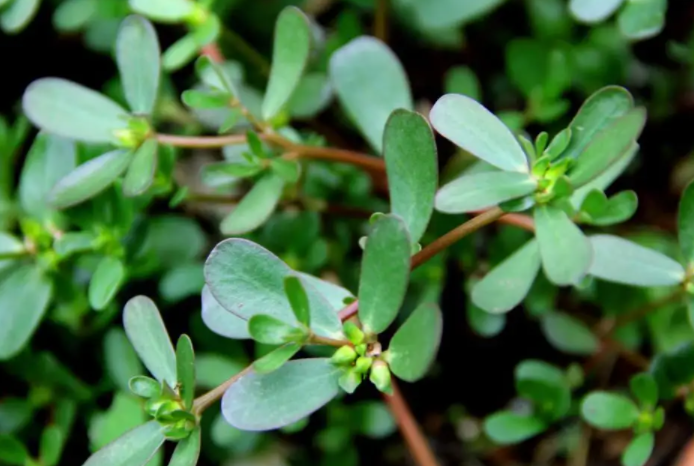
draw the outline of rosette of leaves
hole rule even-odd
[[[576,285],[589,273],[594,255],[592,244],[576,224],[611,225],[628,219],[636,210],[636,198],[634,192],[619,193],[607,199],[603,191],[624,169],[636,150],[636,141],[645,123],[646,114],[643,108],[633,106],[631,95],[622,88],[610,86],[599,90],[586,101],[568,127],[560,132],[550,141],[546,133],[539,134],[534,144],[524,137],[516,138],[507,127],[479,103],[465,96],[452,94],[441,97],[431,111],[432,125],[440,134],[485,162],[472,173],[465,173],[440,188],[436,195],[436,210],[450,214],[472,212],[496,206],[507,212],[532,211],[535,223],[535,236],[478,282],[472,289],[472,301],[481,308],[492,313],[507,312],[523,300],[541,267],[551,283],[561,286]]]
[[[570,0],[569,9],[573,17],[578,21],[585,24],[596,24],[607,20],[617,12],[617,22],[619,29],[624,36],[634,41],[644,40],[658,35],[662,30],[664,26],[667,7],[667,0]]]
[[[165,70],[174,71],[179,69],[191,62],[204,46],[212,43],[218,39],[221,32],[221,22],[215,13],[211,11],[212,2],[208,0],[129,0],[128,2],[133,11],[146,17],[153,21],[168,24],[184,24],[189,32],[171,45],[162,55],[162,64]]]
[[[174,350],[170,338],[156,306],[148,297],[137,296],[126,303],[123,315],[123,324],[128,338],[140,359],[153,377],[137,376],[130,379],[129,386],[133,393],[147,400],[143,408],[153,419],[131,430],[96,452],[85,462],[83,466],[143,466],[152,458],[167,440],[178,442],[169,464],[193,466],[197,463],[200,452],[201,436],[198,413],[194,402],[195,394],[195,359],[192,343],[188,335],[181,335]]]
[[[519,443],[535,436],[545,431],[553,424],[565,418],[570,412],[572,405],[572,392],[576,384],[574,375],[546,362],[538,360],[525,360],[517,365],[515,371],[515,379],[516,391],[520,397],[531,402],[531,412],[523,414],[508,410],[502,410],[487,417],[484,422],[484,430],[488,437],[498,444],[507,445]]]
[[[66,208],[80,203],[98,194],[116,181],[124,172],[123,191],[127,196],[142,195],[152,184],[156,173],[158,145],[151,127],[150,116],[156,103],[160,79],[160,50],[157,35],[152,25],[145,19],[139,16],[131,16],[122,21],[116,43],[116,58],[125,97],[131,109],[130,113],[104,95],[75,83],[59,78],[42,78],[31,83],[26,90],[22,100],[24,112],[34,125],[49,133],[87,143],[109,145],[114,149],[82,164],[59,180],[49,194],[50,203],[57,208]]]
[[[22,31],[31,21],[35,15],[41,3],[41,0],[0,0],[0,29],[7,34],[16,34]]]
[[[581,406],[581,417],[592,426],[604,430],[614,430],[633,429],[634,437],[624,451],[621,458],[622,466],[643,466],[649,458],[653,450],[655,442],[655,432],[661,429],[664,423],[665,415],[664,409],[658,406],[659,395],[657,383],[651,374],[641,373],[632,377],[629,384],[633,399],[622,394],[602,391],[590,392],[583,400]]]

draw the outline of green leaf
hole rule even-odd
[[[30,456],[26,448],[16,437],[8,435],[0,435],[0,461],[9,465],[24,466],[26,461]]]
[[[598,133],[590,144],[580,153],[568,174],[569,179],[574,187],[579,187],[587,183],[601,174],[605,171],[628,151],[641,133],[646,121],[646,111],[641,107],[637,107],[618,119]]]
[[[184,104],[192,108],[201,109],[209,109],[229,107],[232,97],[229,93],[217,91],[204,91],[192,89],[190,90],[186,90],[182,93],[181,97]]]
[[[536,227],[536,235],[544,272],[548,279],[556,285],[570,285],[575,283],[588,271],[593,255],[591,244],[581,231],[568,217],[563,211],[556,207],[545,205],[534,208],[534,216]]]
[[[176,71],[187,64],[194,58],[201,46],[198,43],[195,36],[191,33],[189,33],[175,42],[165,50],[162,56],[162,64],[164,69],[168,72],[172,72]]]
[[[410,382],[417,381],[423,377],[435,359],[440,343],[442,332],[442,316],[438,307],[431,303],[426,303],[417,307],[396,332],[391,340],[388,350],[389,354],[389,367],[398,378]]]
[[[178,442],[171,458],[167,466],[197,466],[201,448],[201,428],[198,426],[192,431],[188,437]]]
[[[238,179],[251,177],[259,173],[263,170],[263,166],[259,164],[251,164],[246,161],[240,162],[226,162],[217,162],[206,164],[202,167],[200,176],[203,183],[209,186],[214,186],[233,182]]]
[[[0,403],[0,434],[7,434],[19,431],[31,421],[34,409],[30,401],[26,398],[8,397],[4,397]]]
[[[569,125],[572,135],[568,148],[563,152],[563,157],[576,159],[601,131],[609,126],[615,121],[627,113],[633,106],[633,99],[630,93],[622,87],[616,86],[606,86],[593,93],[583,104]],[[594,0],[600,2],[605,0]]]
[[[679,263],[657,251],[646,248],[628,240],[612,235],[599,234],[590,236],[593,252],[593,259],[589,271],[590,275],[609,281],[630,285],[647,287],[652,286],[665,286],[679,284],[685,277],[685,270]]]
[[[454,94],[447,94],[438,99],[430,113],[430,121],[438,133],[458,146],[484,161],[502,170],[515,172],[528,173],[529,169],[525,153],[510,130],[492,113],[478,102],[466,96]]]
[[[123,324],[127,335],[135,350],[144,364],[156,379],[160,381],[166,381],[172,388],[177,384],[176,369],[176,356],[165,326],[158,309],[152,300],[144,296],[136,296],[128,301],[123,312]]]
[[[506,324],[506,316],[502,314],[492,314],[482,309],[470,301],[466,307],[466,312],[469,325],[475,333],[483,337],[488,338],[498,335],[504,328]]]
[[[253,370],[258,374],[268,374],[277,370],[283,366],[288,361],[301,349],[301,344],[295,343],[288,343],[283,345],[253,362]]]
[[[285,182],[282,178],[272,173],[268,173],[262,177],[244,197],[229,215],[223,219],[220,228],[223,234],[228,235],[240,235],[254,230],[264,223],[274,211],[282,194]]]
[[[156,421],[152,420],[129,431],[124,435],[115,440],[89,457],[82,466],[144,466],[162,445],[165,439],[163,432],[164,427]]]
[[[195,355],[192,342],[188,335],[182,334],[177,341],[176,350],[176,365],[177,379],[180,389],[180,395],[185,407],[192,410],[193,402],[195,395]]]
[[[291,361],[272,373],[263,375],[252,372],[241,377],[227,391],[222,400],[222,412],[228,423],[239,429],[250,431],[265,431],[279,428],[293,423],[313,413],[334,398],[339,392],[338,379],[341,373],[341,369],[331,364],[328,358],[318,358]]]
[[[548,422],[552,422],[564,417],[571,407],[571,391],[563,371],[557,367],[543,361],[530,359],[523,361],[516,366],[514,375],[516,388],[519,395],[533,401],[535,406],[536,414]]]
[[[628,38],[634,40],[644,40],[658,35],[664,29],[666,11],[668,5],[666,0],[627,0],[625,6],[619,13],[617,19],[617,23],[622,34]]]
[[[263,314],[256,314],[251,317],[248,322],[248,332],[253,339],[261,343],[271,345],[279,345],[288,342],[298,329],[272,316]]]
[[[232,376],[237,374],[246,368],[246,361],[242,359],[233,359],[229,357],[211,353],[201,353],[196,356],[196,383],[199,388],[208,389],[214,388],[222,384]]]
[[[103,339],[104,351],[104,360],[106,372],[111,380],[123,391],[127,391],[130,387],[130,382],[132,378],[142,374],[144,369],[134,349],[128,339],[123,330],[113,327],[106,332]]]
[[[48,195],[53,186],[76,167],[76,151],[74,142],[64,138],[46,133],[40,132],[36,137],[30,149],[23,166],[20,178],[18,191],[20,204],[25,213],[35,218],[45,220],[50,216],[52,210],[48,204]]]
[[[350,301],[354,299],[354,295],[348,290],[336,284],[302,272],[297,272],[297,276],[301,278],[302,282],[313,288],[327,300],[334,309],[338,310],[347,305],[346,300]]]
[[[602,22],[612,15],[622,4],[626,0],[570,0],[569,7],[571,13],[575,19],[581,22],[590,24]]]
[[[656,406],[658,401],[658,386],[652,374],[646,373],[641,373],[634,376],[630,379],[630,388],[635,398],[643,405],[647,407],[652,408]]]
[[[89,430],[90,450],[95,451],[104,447],[132,429],[136,428],[146,421],[147,416],[142,407],[142,401],[132,396],[125,392],[116,391],[110,406],[106,411],[98,412],[93,415],[89,421]],[[158,395],[161,390],[157,390]]]
[[[487,436],[493,441],[498,444],[505,445],[510,445],[522,442],[539,434],[546,430],[547,426],[541,419],[531,416],[526,416],[507,411],[501,411],[486,418],[484,422],[484,430]]]
[[[465,23],[475,20],[488,13],[503,3],[505,0],[469,0],[462,2],[455,0],[428,0],[424,2],[410,2],[406,4],[413,9],[412,13],[417,18],[417,22],[422,27],[435,33],[449,28],[453,28]]]
[[[61,209],[75,205],[95,196],[107,188],[126,170],[132,159],[132,152],[125,150],[115,150],[92,159],[81,165],[62,178],[53,188],[49,195],[49,202],[55,207]]]
[[[152,184],[156,174],[158,155],[158,142],[154,139],[146,139],[135,152],[126,173],[123,186],[123,191],[125,195],[130,197],[139,195],[145,192]]]
[[[581,205],[581,221],[592,225],[605,226],[620,223],[632,217],[638,206],[638,199],[634,191],[623,191],[608,199],[602,191],[595,189],[586,196]]]
[[[285,293],[288,299],[293,312],[299,322],[308,327],[310,327],[310,306],[307,294],[299,278],[297,277],[289,276],[284,279],[284,287]]]
[[[339,100],[346,113],[375,151],[380,154],[382,150],[384,128],[389,117],[393,111],[400,108],[409,110],[413,109],[413,101],[407,76],[399,60],[386,44],[375,38],[364,36],[355,39],[336,51],[330,58],[329,74]]]
[[[554,160],[558,158],[567,148],[571,140],[571,132],[570,128],[565,128],[565,129],[557,133],[544,151],[544,155],[546,155],[550,160]]]
[[[210,254],[205,265],[205,278],[212,294],[222,307],[241,318],[246,320],[257,314],[267,314],[293,326],[298,323],[284,292],[284,278],[295,274],[287,265],[269,251],[250,241],[242,239],[227,239],[216,246]],[[311,312],[311,329],[318,335],[330,338],[342,338],[342,325],[337,316],[337,312],[323,296],[307,282],[302,282],[308,295]]]
[[[386,123],[383,138],[383,155],[385,159],[391,207],[391,211],[405,220],[412,243],[417,243],[425,232],[432,214],[438,179],[438,162],[434,135],[426,119],[418,113],[399,109],[393,112]]]
[[[577,210],[581,204],[590,192],[596,189],[601,190],[605,190],[623,173],[633,160],[639,148],[638,144],[634,143],[626,153],[600,175],[595,178],[586,184],[575,190],[570,199],[572,206]]]
[[[37,126],[47,132],[68,138],[86,142],[102,143],[113,143],[117,142],[113,132],[127,128],[128,113],[116,103],[97,92],[70,81],[59,78],[41,78],[31,83],[24,92],[22,103],[24,112],[29,119]]]
[[[116,42],[116,58],[125,97],[133,113],[138,114],[152,114],[158,93],[161,69],[160,48],[158,38],[155,30],[151,23],[144,18],[136,15],[130,15],[124,19],[120,26]]]
[[[296,7],[290,6],[283,9],[278,18],[275,25],[272,65],[268,85],[262,107],[262,115],[264,120],[269,120],[275,116],[289,100],[300,81],[307,64],[311,49],[311,28],[308,18]]]
[[[177,23],[185,19],[194,12],[195,4],[190,0],[129,0],[129,5],[132,10],[148,17],[156,21],[163,22]]]
[[[444,92],[447,94],[460,94],[465,95],[477,101],[480,101],[482,96],[481,87],[478,79],[473,70],[466,66],[456,66],[449,69],[444,76]]]
[[[295,183],[299,180],[301,171],[299,163],[295,160],[288,160],[280,158],[275,158],[270,161],[270,166],[273,172],[287,183]]]
[[[209,329],[218,334],[228,338],[239,339],[246,339],[250,338],[247,321],[226,310],[219,304],[210,291],[209,286],[204,285],[201,296],[202,300],[202,318],[205,324]]]
[[[617,430],[630,428],[638,421],[639,411],[635,404],[628,398],[624,396],[612,393],[601,391],[595,391],[588,394],[584,399],[581,405],[581,414],[585,421],[594,427],[606,430]]]
[[[655,435],[651,432],[645,432],[633,438],[632,440],[622,454],[621,462],[623,466],[644,466],[647,462],[653,450],[655,442]]]
[[[13,0],[0,14],[0,27],[6,34],[14,34],[19,32],[26,27],[36,14],[40,5],[40,0]]]
[[[0,284],[0,360],[7,360],[16,355],[27,343],[33,334],[46,311],[53,295],[53,285],[40,268],[33,265],[27,265],[16,269],[9,273]]]
[[[376,220],[368,237],[362,260],[358,295],[360,301],[358,315],[366,333],[372,332],[377,334],[385,331],[395,319],[402,303],[407,289],[410,268],[411,246],[410,239],[405,223],[398,217],[387,213]]]
[[[595,335],[583,322],[567,314],[558,312],[550,312],[542,316],[541,321],[542,329],[545,336],[552,345],[559,350],[569,354],[582,355],[592,355],[598,350],[600,343],[598,339]]]
[[[150,398],[160,395],[161,391],[161,386],[159,382],[147,376],[133,376],[128,383],[128,387],[131,392],[141,397]]]
[[[679,244],[685,261],[688,263],[694,262],[694,182],[690,182],[684,190],[681,197],[678,210],[678,234]]]
[[[64,433],[58,425],[50,425],[43,429],[40,441],[39,450],[39,456],[42,466],[53,466],[57,465],[61,455],[65,441],[67,440]]]
[[[61,32],[79,32],[90,24],[95,18],[98,2],[91,0],[68,0],[59,4],[55,10],[52,18],[55,29]],[[4,0],[0,0],[1,6]]]
[[[493,171],[469,175],[465,174],[453,180],[440,188],[436,195],[435,204],[437,211],[452,214],[470,212],[494,206],[500,203],[525,196],[535,191],[537,183],[534,178],[525,173]]]
[[[502,313],[507,312],[519,305],[528,293],[540,268],[540,259],[537,241],[533,238],[498,265],[481,280],[474,285],[471,292],[471,298],[474,304],[486,311],[492,313]]]
[[[99,261],[98,265],[90,281],[88,293],[89,301],[92,308],[99,311],[105,309],[113,299],[124,282],[126,275],[126,270],[124,264],[117,258],[110,256],[106,256]]]
[[[331,83],[327,76],[322,73],[307,73],[302,78],[287,103],[287,107],[288,111],[293,118],[302,119],[308,119],[317,115],[325,109],[330,103],[333,97],[333,91]]]

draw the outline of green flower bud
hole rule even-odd
[[[350,346],[342,346],[335,352],[331,358],[331,363],[338,365],[346,365],[350,364],[357,358],[357,354],[354,348]]]
[[[362,379],[362,375],[358,373],[355,369],[351,368],[346,370],[345,370],[338,380],[339,385],[346,393],[352,394],[361,383]]]
[[[376,387],[380,391],[392,395],[393,392],[391,382],[391,374],[388,366],[383,360],[376,360],[373,364],[370,373],[370,380]]]
[[[373,362],[373,358],[367,357],[362,356],[357,359],[355,365],[355,370],[360,374],[366,374],[370,368]]]
[[[358,326],[352,322],[346,322],[343,327],[343,330],[349,341],[353,343],[354,345],[358,345],[362,343],[364,339],[364,334],[362,330]]]

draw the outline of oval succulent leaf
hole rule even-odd
[[[295,333],[296,328],[272,316],[263,314],[256,314],[251,317],[248,322],[248,332],[254,340],[264,344],[273,345],[278,345],[286,343],[291,335]]]
[[[392,337],[388,350],[389,354],[389,366],[393,373],[400,379],[411,382],[421,379],[426,373],[436,356],[440,343],[442,331],[442,317],[441,312],[435,304],[426,303],[417,307]]]
[[[297,343],[287,343],[260,358],[253,363],[253,369],[258,374],[267,374],[277,370],[281,367],[295,355],[301,349],[301,345]]]
[[[658,388],[656,380],[652,374],[644,372],[636,375],[630,379],[630,388],[635,398],[643,405],[652,408],[658,403]]]
[[[244,197],[229,215],[223,219],[220,228],[223,234],[228,235],[239,235],[253,231],[264,223],[274,211],[281,197],[285,182],[282,178],[272,173],[268,173],[260,179]]]
[[[632,40],[644,40],[658,35],[664,29],[666,11],[668,5],[667,0],[647,0],[635,1],[627,1],[625,7],[618,13],[617,23],[619,28],[623,35]]]
[[[485,277],[474,285],[471,292],[471,300],[482,309],[491,313],[506,313],[521,303],[527,294],[535,279],[540,268],[540,259],[537,241],[532,239],[489,272]]]
[[[262,106],[263,119],[268,120],[275,116],[289,100],[292,94],[298,85],[304,72],[311,50],[311,28],[308,18],[298,8],[290,6],[283,9],[278,18],[275,27],[272,63],[268,85]]]
[[[189,436],[184,439],[179,441],[167,466],[197,466],[201,448],[201,429],[199,425],[191,432]]]
[[[227,391],[222,400],[222,412],[228,423],[239,429],[250,431],[264,431],[276,429],[293,423],[309,415],[323,406],[335,397],[339,392],[338,380],[342,369],[335,366],[326,358],[290,361],[275,371],[264,375],[251,372],[241,377]]]
[[[543,420],[532,416],[525,416],[506,411],[501,411],[486,418],[484,422],[484,430],[488,437],[496,443],[503,445],[510,445],[518,443],[533,437],[544,431],[548,427]]]
[[[165,428],[156,421],[152,420],[129,431],[124,435],[118,438],[93,454],[87,460],[82,466],[126,466],[145,465],[161,446],[165,440],[163,429]]]
[[[351,120],[376,152],[382,153],[384,127],[391,113],[400,108],[410,110],[414,107],[408,80],[404,70],[398,59],[388,46],[376,38],[364,36],[356,38],[335,52],[331,57],[329,67],[329,74],[339,100]]]
[[[404,223],[400,218],[393,215],[387,214],[380,217],[374,224],[371,232],[368,237],[362,260],[358,294],[360,302],[358,314],[366,332],[380,333],[387,329],[396,317],[406,293],[410,268],[411,247],[410,238]]]
[[[221,306],[214,297],[210,291],[209,286],[205,285],[201,293],[202,307],[202,320],[209,329],[218,334],[233,339],[249,339],[248,326],[247,320],[241,318]]]
[[[657,251],[646,248],[628,240],[613,235],[600,234],[589,237],[593,251],[593,259],[589,271],[591,275],[612,282],[645,287],[674,285],[680,283],[685,277],[685,270],[679,263]]]
[[[569,9],[574,18],[581,22],[590,24],[602,22],[614,13],[622,4],[625,0],[571,0],[569,3]]]
[[[120,73],[121,81],[125,97],[133,113],[140,114],[152,114],[159,87],[161,63],[159,41],[155,30],[151,23],[144,18],[136,15],[132,15],[125,18],[120,26],[116,41],[116,59]]]
[[[27,88],[23,96],[22,102],[24,113],[35,125],[47,132],[68,138],[87,142],[100,143],[112,143],[117,142],[113,132],[127,128],[128,113],[120,106],[108,98],[97,92],[75,83],[61,78],[42,78],[31,83]]]
[[[123,191],[126,196],[136,196],[145,192],[152,184],[156,174],[158,155],[158,142],[154,139],[146,139],[135,152],[126,173],[123,186]]]
[[[180,22],[193,13],[195,6],[192,0],[129,0],[129,5],[132,10],[136,12],[144,15],[156,21],[163,22],[172,22],[170,23]]]
[[[98,310],[103,310],[113,299],[123,283],[126,276],[126,270],[124,265],[120,259],[106,255],[99,263],[90,281],[88,293],[89,301],[93,309]]]
[[[612,393],[601,391],[597,391],[591,393],[586,396],[581,405],[581,413],[584,420],[594,427],[607,430],[616,430],[625,429],[633,426],[636,422],[639,416],[639,412],[635,404],[629,399],[624,396]]]
[[[529,169],[525,153],[511,131],[493,114],[481,104],[466,96],[455,94],[447,94],[438,99],[430,113],[430,121],[437,132],[458,146],[501,170],[527,173]]]
[[[188,335],[183,334],[178,339],[176,347],[176,369],[180,395],[185,407],[192,410],[195,391],[195,382],[196,378],[195,371],[195,355],[192,341]]]
[[[644,466],[647,462],[653,451],[655,443],[655,435],[651,432],[645,432],[633,438],[632,440],[624,451],[621,460],[623,466]]]
[[[438,163],[434,135],[426,119],[418,113],[400,109],[393,112],[386,123],[383,146],[391,205],[391,211],[402,218],[407,225],[413,243],[419,242],[426,229],[433,211],[434,199],[438,182]]]
[[[545,336],[552,345],[559,350],[570,354],[583,355],[589,355],[593,354],[598,350],[600,343],[598,339],[592,331],[583,323],[579,320],[567,314],[558,312],[551,312],[542,316],[541,323],[543,332]]]
[[[152,300],[144,296],[136,296],[127,302],[123,312],[123,323],[127,336],[143,363],[154,377],[161,382],[166,381],[170,387],[176,386],[177,380],[176,356],[168,334],[158,309]]]
[[[470,175],[465,174],[446,184],[437,192],[435,201],[436,211],[453,214],[470,212],[494,206],[500,203],[527,195],[535,191],[537,184],[536,180],[526,173],[508,172],[489,172]]]

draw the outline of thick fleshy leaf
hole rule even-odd
[[[345,288],[329,281],[321,279],[309,274],[301,272],[297,272],[303,283],[312,287],[326,299],[334,309],[339,310],[348,304],[344,300],[351,300],[355,298],[351,292]]]
[[[466,96],[455,94],[447,94],[438,99],[430,113],[430,121],[437,132],[458,146],[501,170],[527,173],[529,169],[525,153],[510,130],[492,113],[481,104]]]
[[[627,168],[633,160],[637,153],[639,148],[638,144],[634,143],[626,153],[615,162],[606,170],[601,174],[579,188],[575,190],[570,199],[572,205],[575,209],[579,209],[582,203],[589,193],[595,189],[604,190],[608,188]]]
[[[665,286],[679,284],[685,277],[685,271],[681,264],[659,252],[644,247],[628,240],[616,236],[604,234],[598,234],[590,236],[593,252],[593,259],[589,271],[590,275],[609,281],[637,286]]]
[[[12,271],[0,284],[0,360],[6,360],[17,354],[26,344],[36,329],[44,314],[51,299],[53,288],[52,282],[48,279],[38,267],[26,265]]]
[[[246,339],[250,338],[247,327],[247,321],[228,311],[219,304],[210,291],[209,286],[205,285],[201,293],[202,305],[202,320],[210,330],[218,334],[229,338],[238,339]]]
[[[305,290],[299,277],[287,277],[284,281],[284,285],[285,293],[290,303],[292,309],[298,321],[304,325],[310,328],[310,304]]]
[[[258,374],[268,374],[279,369],[301,349],[301,345],[297,343],[288,343],[283,345],[260,358],[253,363],[253,369]]]
[[[122,329],[113,326],[105,335],[103,339],[105,369],[110,379],[122,390],[127,392],[130,387],[130,381],[135,377],[139,376],[144,373],[144,369],[137,355],[127,337]]]
[[[132,160],[129,165],[124,180],[123,189],[125,196],[135,196],[143,193],[150,187],[154,180],[157,166],[158,144],[155,139],[146,139],[135,152]]]
[[[24,29],[36,14],[40,5],[40,0],[13,0],[0,13],[0,27],[6,34],[15,34]]]
[[[240,235],[254,230],[264,223],[274,211],[281,196],[285,183],[282,178],[272,173],[269,173],[260,179],[244,197],[234,209],[222,222],[220,228],[223,234],[228,235]]]
[[[600,391],[595,391],[587,395],[584,399],[581,405],[581,413],[584,420],[594,427],[606,430],[617,430],[629,428],[635,424],[639,416],[639,411],[635,404],[628,398],[624,396],[608,392]]]
[[[655,443],[655,435],[651,432],[645,432],[633,438],[632,440],[624,451],[621,460],[623,466],[644,466],[647,462],[653,450]]]
[[[585,198],[580,208],[580,218],[582,223],[600,226],[607,226],[623,222],[631,218],[636,211],[638,206],[638,199],[634,191],[621,191],[608,199],[602,190],[592,190]]]
[[[188,437],[178,442],[171,458],[167,466],[197,466],[201,448],[201,429],[199,425],[192,431]]]
[[[580,355],[589,355],[593,354],[598,350],[600,343],[598,339],[592,331],[581,321],[567,314],[558,312],[551,312],[542,316],[541,321],[542,329],[545,336],[554,347],[566,353]]]
[[[52,424],[45,427],[42,432],[39,447],[39,456],[42,466],[56,466],[61,456],[64,444],[66,440],[66,435],[59,425]]]
[[[246,320],[257,314],[265,314],[270,315],[291,325],[296,325],[297,322],[284,291],[284,278],[295,274],[286,264],[268,250],[250,241],[236,238],[226,240],[218,244],[209,255],[205,265],[205,278],[211,292],[219,304],[229,311]],[[308,295],[311,312],[311,328],[316,334],[327,337],[338,338],[342,335],[342,325],[337,316],[337,312],[319,292],[305,281],[304,286]]]
[[[335,366],[326,358],[290,361],[276,371],[263,375],[252,372],[243,376],[227,390],[222,400],[222,412],[227,422],[238,429],[250,431],[265,431],[279,428],[288,425],[313,413],[334,398],[339,392],[338,379],[342,370]]]
[[[436,194],[435,205],[437,211],[452,214],[470,212],[494,206],[502,202],[521,197],[534,192],[537,186],[536,180],[525,173],[494,171],[469,175],[465,174],[441,187]]]
[[[368,237],[362,260],[358,294],[360,302],[358,312],[360,320],[366,332],[380,333],[387,329],[395,319],[402,303],[407,289],[410,267],[411,247],[410,238],[405,224],[400,218],[393,215],[384,215],[376,220]]]
[[[49,202],[55,207],[60,209],[69,207],[82,202],[98,194],[108,187],[126,170],[132,159],[132,153],[126,150],[115,150],[90,160],[79,166],[64,177],[54,186],[49,195]]]
[[[678,210],[678,239],[684,260],[688,263],[694,262],[694,182],[691,182],[684,190],[681,197]]]
[[[127,128],[128,114],[124,109],[110,99],[95,91],[70,81],[59,78],[42,78],[31,83],[25,91],[22,102],[24,113],[35,125],[47,132],[68,138],[88,142],[96,142],[111,143],[116,142],[114,131],[121,130]]]
[[[393,111],[385,126],[383,147],[391,206],[391,211],[405,221],[413,243],[417,243],[424,233],[431,217],[438,180],[438,163],[434,135],[426,119],[418,113],[401,109]]]
[[[441,312],[436,304],[426,303],[417,307],[396,332],[390,342],[388,350],[389,354],[389,367],[398,378],[410,382],[417,381],[423,377],[435,359],[440,343],[442,331],[442,317]]]
[[[275,25],[272,65],[268,85],[262,107],[263,119],[268,120],[274,117],[288,101],[301,79],[311,51],[311,29],[309,21],[302,11],[295,7],[289,6],[282,10]]]
[[[488,437],[496,443],[503,445],[509,445],[518,443],[533,437],[542,432],[547,428],[545,422],[538,418],[531,416],[525,416],[507,411],[501,411],[486,418],[484,422],[484,430]]]
[[[568,217],[565,212],[556,207],[546,205],[536,207],[534,211],[534,217],[536,225],[536,235],[543,267],[545,274],[550,281],[558,285],[570,285],[575,283],[587,272],[592,260],[593,254],[591,244],[581,231]]]
[[[579,21],[590,24],[602,22],[614,13],[622,4],[626,0],[570,0],[569,7],[571,14]]]
[[[358,37],[336,51],[330,59],[329,74],[339,100],[349,117],[376,152],[381,153],[382,149],[384,127],[391,113],[398,108],[410,110],[414,107],[407,75],[398,59],[386,44],[373,37]]]
[[[280,345],[288,342],[290,337],[295,333],[295,327],[286,323],[283,321],[269,315],[263,314],[256,314],[249,319],[248,324],[248,331],[253,339],[261,343],[269,345]]]
[[[82,466],[144,466],[162,445],[165,439],[163,431],[164,427],[160,425],[157,421],[152,420],[129,431],[92,455],[87,460]]]
[[[166,381],[170,387],[175,387],[177,382],[176,371],[176,356],[167,331],[158,309],[150,298],[143,296],[136,296],[128,301],[123,312],[123,323],[127,336],[144,364],[152,375],[159,381]]]
[[[333,91],[331,83],[328,77],[322,73],[306,73],[297,86],[287,104],[288,111],[293,118],[312,118],[321,112],[331,103],[333,96]]]
[[[48,195],[53,186],[76,167],[76,154],[75,145],[73,141],[57,136],[41,132],[35,138],[22,169],[19,185],[19,201],[24,212],[38,219],[46,219],[50,214],[52,210],[48,204]]]
[[[655,407],[658,401],[658,387],[655,379],[652,374],[644,372],[633,376],[630,381],[630,388],[635,398],[642,404],[651,408]]]
[[[195,5],[192,0],[129,0],[129,5],[133,11],[144,15],[156,21],[163,22],[178,22],[183,20],[194,12]]]
[[[125,97],[133,113],[140,114],[151,114],[157,97],[161,68],[160,48],[158,38],[155,30],[151,23],[144,18],[136,15],[132,15],[125,18],[121,24],[116,41],[116,60],[119,70]]]
[[[456,27],[479,18],[502,4],[505,0],[468,0],[464,1],[452,0],[426,0],[428,1],[404,2],[396,2],[396,4],[400,3],[405,4],[412,9],[412,13],[422,27],[432,33]]]
[[[569,125],[571,132],[571,140],[567,149],[563,152],[562,157],[576,159],[600,131],[610,126],[613,122],[627,113],[633,106],[633,99],[630,93],[622,87],[616,86],[606,86],[593,93],[583,104]],[[595,0],[601,2],[604,0]]]
[[[623,9],[618,13],[617,23],[621,32],[627,37],[634,40],[644,40],[658,35],[662,30],[664,26],[667,7],[667,0],[629,0]]]
[[[180,395],[185,407],[191,409],[193,405],[193,401],[195,394],[195,355],[192,341],[188,335],[183,334],[178,339],[176,347],[176,365],[177,379],[180,389]]]
[[[125,267],[121,260],[110,256],[105,256],[99,263],[90,281],[88,293],[89,301],[92,308],[96,310],[103,310],[112,300],[125,280],[126,272]]]
[[[646,111],[641,106],[630,111],[599,132],[580,154],[568,174],[569,179],[573,187],[579,187],[587,183],[607,170],[612,164],[617,162],[632,146],[640,134],[645,124],[646,118]]]
[[[537,241],[532,239],[493,269],[481,280],[474,285],[471,292],[471,300],[482,309],[491,313],[503,313],[509,311],[521,303],[527,294],[535,279],[540,268],[540,256]]]

